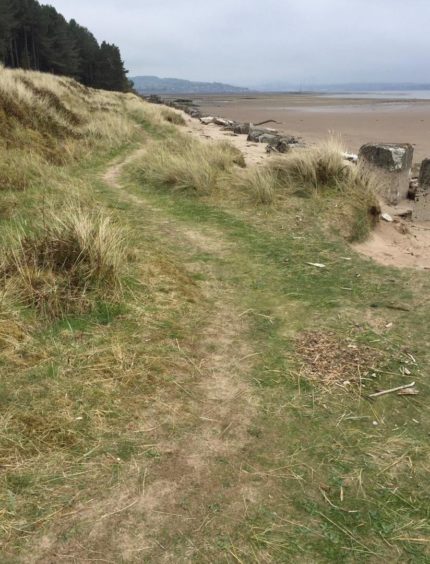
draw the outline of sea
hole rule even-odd
[[[318,96],[329,98],[359,99],[372,99],[379,100],[377,99],[392,100],[430,100],[430,90],[413,90],[409,91],[371,91],[365,92],[361,91],[353,92],[335,92],[319,93]]]

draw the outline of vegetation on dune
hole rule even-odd
[[[37,182],[49,172],[49,165],[61,166],[83,158],[97,148],[114,149],[136,136],[136,126],[134,120],[151,113],[143,101],[132,94],[122,95],[89,89],[68,78],[56,78],[51,75],[20,70],[11,70],[0,67],[0,190],[21,190]]]
[[[19,303],[36,308],[40,313],[52,317],[59,317],[72,313],[81,313],[92,309],[96,300],[117,301],[121,295],[121,281],[125,273],[125,235],[113,224],[110,218],[99,213],[86,212],[79,208],[67,207],[59,213],[47,213],[43,219],[43,223],[31,233],[13,233],[8,237],[10,242],[2,251],[3,258],[0,270],[4,290]]]
[[[313,147],[294,150],[284,156],[275,156],[260,168],[247,171],[239,178],[239,184],[242,189],[250,192],[258,203],[267,204],[281,203],[293,196],[315,198],[324,213],[333,217],[327,222],[340,228],[343,235],[350,241],[359,241],[367,237],[379,219],[380,209],[377,196],[381,187],[381,180],[377,175],[346,161],[343,156],[344,149],[338,140],[330,139]]]
[[[241,167],[245,166],[244,158],[240,151],[227,142],[220,142],[212,145],[204,144],[187,135],[177,136],[153,143],[148,149],[140,165],[142,178],[148,183],[162,187],[169,187],[175,190],[192,192],[198,194],[208,194],[216,190],[227,173],[237,166]]]
[[[162,116],[166,121],[175,125],[184,126],[186,123],[184,118],[180,112],[171,109],[166,107],[167,108],[163,107],[161,111]]]
[[[204,195],[221,191],[227,200],[237,197],[237,193],[248,194],[256,204],[281,205],[295,196],[314,198],[327,218],[331,213],[331,219],[327,221],[340,230],[349,241],[365,240],[378,221],[380,210],[377,195],[380,190],[381,181],[378,176],[346,161],[343,156],[344,150],[339,141],[331,139],[314,147],[293,150],[289,155],[272,157],[263,165],[246,168],[244,159],[240,152],[226,141],[210,145],[185,136],[176,136],[167,140],[157,141],[149,147],[141,166],[142,178],[150,184]]]

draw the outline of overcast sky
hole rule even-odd
[[[40,0],[54,6],[68,19],[73,18],[91,30],[98,39],[116,43],[120,48],[131,75],[152,75],[208,81],[219,81],[251,86],[276,82],[295,84],[361,82],[430,82],[430,0],[63,0]]]

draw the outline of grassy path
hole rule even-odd
[[[157,474],[162,480],[148,481],[163,519],[145,516],[142,526],[160,545],[169,547],[168,553],[159,547],[149,553],[153,560],[273,562],[308,561],[377,561],[388,556],[396,561],[427,562],[429,533],[427,494],[420,489],[428,460],[425,444],[429,421],[422,409],[429,389],[422,372],[428,361],[425,338],[419,337],[429,306],[422,298],[429,282],[423,275],[411,284],[411,274],[379,268],[354,256],[352,263],[342,258],[351,254],[341,242],[324,239],[305,227],[282,234],[254,216],[181,196],[139,187],[129,173],[118,197],[132,202],[129,212],[173,252],[203,291],[198,309],[202,333],[178,345],[189,363],[192,377],[178,382],[181,399],[176,410],[180,431],[171,455],[158,461]],[[374,404],[365,399],[366,389],[350,391],[343,386],[322,387],[308,383],[294,345],[296,334],[316,327],[348,337],[349,346],[370,346],[385,356],[375,382],[362,381],[371,389],[404,382],[404,368],[421,382],[419,399],[387,398]],[[329,269],[320,272],[306,263],[325,262]],[[395,306],[404,303],[416,311],[414,316]],[[405,335],[415,334],[409,347],[403,347]],[[394,331],[380,330],[393,322]],[[410,353],[418,364],[410,366]],[[121,188],[117,177],[115,189]]]
[[[11,356],[8,368],[16,377],[13,410],[21,409],[33,426],[37,420],[43,440],[35,444],[34,454],[8,482],[7,513],[13,518],[9,536],[16,535],[23,562],[269,562],[377,562],[389,558],[395,562],[429,562],[430,521],[427,476],[429,462],[428,368],[430,364],[427,328],[430,283],[426,274],[381,268],[358,257],[342,242],[323,233],[308,202],[299,202],[289,213],[210,199],[199,199],[141,184],[137,168],[146,145],[126,148],[111,162],[102,159],[76,171],[84,195],[102,203],[128,230],[135,267],[124,309],[112,313],[101,311],[88,318],[67,319],[21,345],[32,363],[23,372],[19,359]],[[371,403],[367,393],[412,381],[417,381],[418,397],[389,396]],[[17,561],[9,549],[7,562]],[[308,263],[325,263],[322,270]],[[27,525],[17,519],[25,514]]]

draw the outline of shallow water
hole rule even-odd
[[[380,91],[358,92],[341,92],[319,93],[318,96],[326,98],[362,99],[373,99],[378,100],[382,99],[393,100],[430,100],[430,90],[418,90],[414,91]]]

